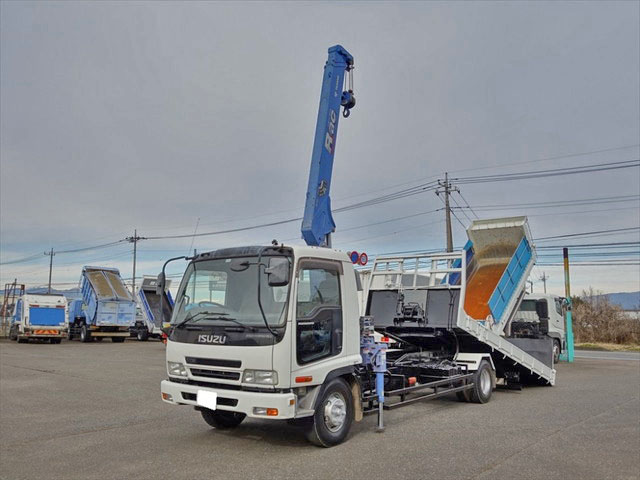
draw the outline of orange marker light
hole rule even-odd
[[[276,408],[267,408],[267,416],[278,416],[278,409]]]
[[[303,383],[310,382],[314,379],[313,378],[312,376],[301,376],[295,378],[295,383]]]

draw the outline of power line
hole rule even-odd
[[[586,236],[615,233],[624,232],[636,231],[640,231],[640,227],[630,227],[628,228],[623,228],[615,229],[576,233],[542,237],[534,239],[536,241],[544,241],[552,239],[571,238],[573,237]]]
[[[603,163],[563,168],[501,174],[469,177],[463,177],[455,179],[457,184],[467,184],[508,181],[539,178],[551,176],[558,176],[597,172],[620,169],[632,168],[640,166],[640,159],[633,160]]]

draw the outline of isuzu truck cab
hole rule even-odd
[[[321,422],[325,429],[317,434],[334,439],[346,432],[360,403],[359,395],[354,395],[353,367],[361,363],[359,314],[355,271],[346,254],[332,249],[306,246],[284,247],[273,246],[224,249],[196,256],[188,266],[179,289],[172,317],[166,352],[168,379],[161,384],[163,400],[170,403],[192,405],[199,409],[206,422],[218,428],[229,428],[237,425],[246,417],[288,419],[314,416],[316,404],[329,402],[323,415],[330,417],[328,423]]]

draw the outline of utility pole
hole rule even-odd
[[[546,282],[549,278],[546,274],[546,272],[542,272],[544,273],[539,277],[539,280],[543,282],[544,293],[546,294],[547,292],[546,286]]]
[[[566,309],[566,316],[565,320],[566,324],[566,351],[561,356],[562,360],[566,360],[570,363],[574,363],[574,341],[573,330],[572,307],[570,284],[569,257],[569,250],[566,246],[563,250],[564,277],[565,283]]]
[[[133,237],[127,237],[126,240],[134,245],[133,252],[133,270],[132,289],[133,297],[135,301],[136,295],[136,267],[137,245],[137,241],[146,239],[145,237],[141,237],[137,235],[137,229],[135,229]]]
[[[445,200],[446,224],[447,252],[452,252],[453,250],[452,225],[451,227],[451,213],[450,202],[449,197],[452,192],[459,192],[459,189],[457,187],[453,187],[449,181],[448,176],[448,172],[445,172],[445,177],[444,182],[438,179],[438,184],[440,188],[436,189],[436,195],[440,196],[439,195],[444,192]]]
[[[51,248],[50,252],[44,252],[44,255],[50,256],[49,274],[48,287],[48,294],[52,293],[51,292],[52,272],[52,266],[53,258],[55,254],[53,248]]]

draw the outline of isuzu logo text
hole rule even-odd
[[[330,110],[329,118],[329,122],[326,134],[325,141],[325,147],[327,151],[331,154],[333,154],[333,150],[335,145],[335,134],[337,118],[337,114],[334,110]]]
[[[210,335],[202,334],[198,336],[198,343],[219,344],[225,344],[227,339],[227,335]]]

